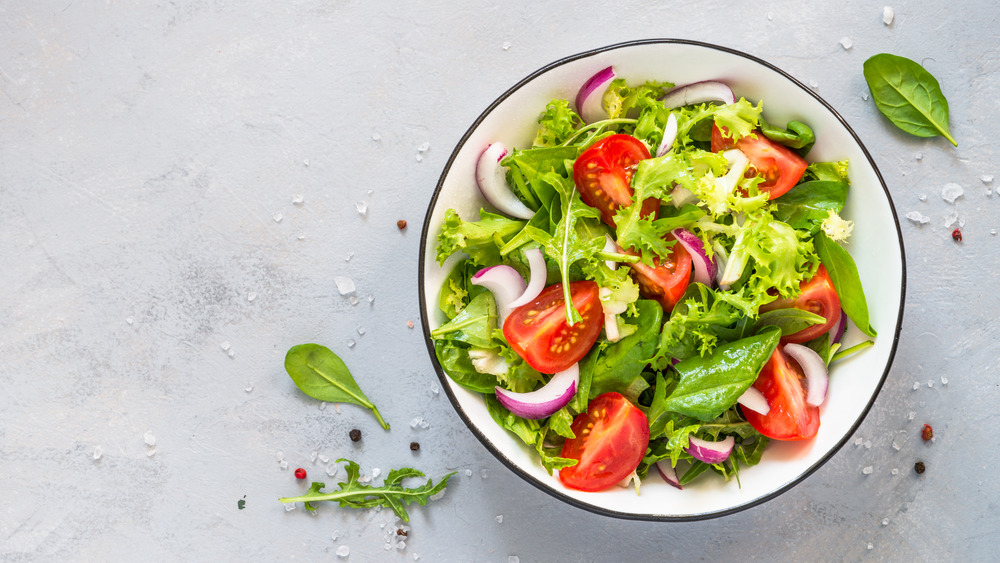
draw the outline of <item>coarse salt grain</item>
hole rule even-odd
[[[287,469],[288,467],[288,462],[285,460],[281,460],[279,463],[280,468],[283,470]]]
[[[888,526],[889,522],[888,518],[886,518],[882,520],[882,526]]]
[[[302,205],[304,202],[304,196],[300,194],[297,194],[293,196],[291,201],[295,205]]]
[[[283,217],[283,215],[279,212],[275,212],[272,217],[273,219],[276,223],[280,223],[282,221]]]
[[[927,216],[918,211],[911,211],[906,214],[906,218],[913,222],[913,223],[922,225],[927,223],[931,220]]]
[[[342,558],[346,558],[350,553],[350,548],[345,545],[340,545],[336,551],[336,555]]]
[[[941,194],[942,199],[949,203],[954,203],[956,199],[962,196],[964,192],[963,188],[959,184],[951,182],[946,184],[942,187]]]
[[[380,141],[382,137],[381,136],[379,133],[373,133],[371,137],[372,140],[375,141]]]
[[[853,43],[850,37],[845,36],[840,40],[840,44],[844,50],[848,50],[852,48],[853,44]]]
[[[151,430],[147,430],[143,435],[144,443],[148,446],[155,446],[156,442],[155,436],[153,434]]]
[[[496,516],[495,519],[498,524],[502,524],[503,520],[503,516],[502,514]]]
[[[357,331],[359,335],[363,335],[366,333],[366,329],[364,327],[360,326],[358,326],[357,329]]]
[[[509,50],[511,48],[512,44],[510,41],[504,41],[502,45],[502,49],[505,51]]]
[[[251,382],[248,382],[246,387],[244,389],[245,392],[248,393],[252,392],[253,388],[253,386]]]
[[[358,297],[354,295],[350,295],[348,298],[348,302],[353,306],[355,306],[361,301]]]
[[[519,557],[516,555],[512,555],[508,556],[508,563],[520,563]]]
[[[941,376],[940,379],[942,385],[947,385],[949,380],[948,379],[946,376]]]
[[[102,450],[101,446],[96,446],[93,451],[93,458],[94,460],[98,460],[102,457],[103,453],[103,448]]]
[[[863,444],[864,440],[863,438],[859,437],[854,440],[854,445],[859,446]]]
[[[921,386],[919,382],[914,382],[913,389],[914,390],[918,390],[920,387]]]
[[[342,295],[346,295],[354,292],[356,288],[354,281],[350,277],[342,276],[335,276],[334,281],[339,293]]]
[[[873,467],[871,466],[867,466],[862,469],[862,473],[866,475],[869,475],[873,473]]]
[[[356,343],[357,342],[353,339],[349,339],[348,338],[347,343],[348,348],[352,349],[355,347]]]
[[[890,471],[891,475],[898,475],[899,471],[898,468],[894,468]]]
[[[864,446],[866,449],[870,449],[872,444],[873,443],[869,440],[866,440],[864,444]]]
[[[356,202],[355,205],[357,211],[360,216],[366,216],[368,209],[368,205],[364,202]]]
[[[985,174],[980,176],[981,181],[985,184],[988,184],[993,182],[994,176]]]
[[[889,6],[885,6],[883,9],[882,21],[886,26],[891,25],[894,19],[894,9]]]
[[[294,503],[289,503],[285,504],[285,511],[288,512],[292,511],[296,509],[296,504]]]
[[[473,473],[471,469],[466,469],[464,472],[466,476],[471,476]]]

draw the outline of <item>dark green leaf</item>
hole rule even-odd
[[[936,78],[916,62],[907,58],[886,53],[873,56],[864,62],[864,75],[877,107],[891,122],[904,131],[919,137],[945,136],[954,146],[958,146],[949,130],[949,106]]]
[[[287,352],[285,360],[285,369],[298,387],[309,396],[323,401],[337,403],[351,403],[370,409],[382,427],[388,431],[389,426],[384,420],[374,404],[365,396],[342,360],[334,353],[324,346],[310,343],[294,346]]]
[[[635,303],[639,316],[624,319],[628,324],[638,325],[636,332],[603,349],[593,361],[592,378],[589,389],[589,399],[610,391],[621,393],[634,402],[641,391],[648,387],[641,374],[657,348],[657,338],[663,315],[663,309],[656,301],[641,299]]]
[[[478,372],[473,366],[466,347],[458,345],[453,341],[439,340],[434,342],[436,355],[441,366],[451,379],[461,386],[471,391],[492,394],[498,383],[496,376]]]
[[[751,337],[720,346],[710,356],[689,358],[677,364],[674,368],[681,374],[677,386],[664,402],[664,409],[693,417],[706,422],[713,420],[735,403],[737,398],[751,385],[777,345],[780,338],[780,331],[772,329]]]
[[[448,481],[455,473],[446,474],[436,485],[430,478],[425,485],[407,489],[401,484],[404,479],[425,476],[422,472],[411,468],[393,469],[385,479],[381,487],[359,482],[359,467],[357,463],[341,458],[337,462],[346,462],[347,481],[338,483],[338,490],[324,493],[325,482],[313,482],[306,494],[300,496],[280,498],[281,503],[304,502],[307,510],[315,510],[313,503],[320,501],[337,501],[341,507],[358,508],[389,507],[403,522],[409,522],[409,516],[404,507],[415,502],[422,506],[426,505],[429,499],[444,490]]]
[[[808,153],[815,141],[815,136],[811,128],[807,125],[798,121],[789,121],[784,129],[767,123],[761,115],[759,121],[759,125],[764,136],[773,141],[796,150],[803,156]]]
[[[831,210],[838,213],[844,208],[849,186],[846,182],[834,181],[809,181],[798,185],[794,188],[772,202],[774,206],[774,217],[797,229],[809,230],[812,234],[819,230],[823,221],[828,217]]]
[[[816,324],[821,324],[827,321],[823,316],[804,310],[790,307],[770,311],[763,313],[759,316],[755,328],[760,329],[766,326],[777,326],[781,331],[783,336],[790,335]]]
[[[491,292],[487,291],[479,294],[455,317],[431,332],[431,337],[436,340],[453,340],[460,341],[479,348],[492,348],[492,334],[497,325],[497,321],[495,299]]]
[[[848,252],[836,242],[830,239],[821,231],[814,239],[816,250],[832,281],[841,303],[841,307],[854,324],[865,334],[872,337],[877,336],[874,328],[870,326],[869,312],[861,281],[855,262]]]

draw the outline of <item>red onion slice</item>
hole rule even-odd
[[[587,123],[603,120],[608,117],[603,105],[603,94],[609,84],[615,77],[614,67],[609,66],[599,71],[585,82],[579,91],[576,98],[576,106],[580,116]]]
[[[841,308],[840,314],[840,318],[833,328],[830,333],[831,340],[830,342],[831,346],[840,342],[845,332],[847,317],[843,310]]]
[[[482,286],[491,291],[495,298],[500,326],[502,326],[506,318],[513,309],[510,305],[515,299],[523,294],[526,288],[526,284],[520,274],[512,267],[505,265],[500,265],[480,269],[470,280],[473,284]]]
[[[525,250],[525,255],[528,260],[530,268],[530,280],[524,292],[516,299],[509,304],[511,310],[528,303],[534,300],[541,292],[544,288],[547,280],[547,269],[543,253],[539,248]]]
[[[671,466],[669,459],[659,460],[655,465],[662,478],[669,484],[682,491],[682,487],[676,474],[675,468]]]
[[[686,451],[696,459],[711,464],[721,463],[728,458],[735,444],[735,440],[733,436],[729,436],[721,441],[715,442],[704,440],[693,436],[689,438],[689,445]]]
[[[548,417],[566,405],[576,393],[579,381],[579,364],[577,363],[563,371],[556,374],[542,387],[534,391],[523,393],[519,393],[507,390],[500,387],[495,388],[496,396],[499,402],[514,415],[527,419],[540,419]]]
[[[770,412],[770,407],[768,402],[761,391],[751,385],[736,401],[745,408],[766,416]]]
[[[534,212],[516,197],[507,184],[504,169],[499,163],[507,155],[507,149],[502,143],[496,142],[489,145],[481,155],[477,163],[476,172],[476,179],[479,189],[488,202],[502,212],[514,217],[527,220],[533,218]]]
[[[717,273],[717,268],[714,260],[710,259],[705,251],[704,244],[702,240],[691,232],[682,228],[677,228],[672,231],[673,236],[684,248],[692,258],[694,273],[694,281],[712,287]]]
[[[656,152],[655,157],[661,157],[670,151],[678,133],[678,125],[676,115],[670,112],[664,131],[663,138]]]
[[[667,108],[673,108],[706,102],[720,102],[727,105],[735,103],[735,97],[731,88],[722,82],[714,81],[703,81],[677,87],[668,92],[662,101]]]
[[[798,363],[805,375],[807,386],[806,403],[811,406],[819,406],[824,402],[827,391],[829,379],[827,366],[821,356],[811,348],[801,344],[788,343],[784,347],[784,352]]]

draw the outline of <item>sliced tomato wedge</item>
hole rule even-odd
[[[570,291],[573,305],[582,317],[581,321],[571,325],[567,322],[562,283],[555,284],[544,289],[535,300],[517,308],[508,315],[503,327],[503,333],[512,349],[532,367],[542,373],[553,374],[565,370],[584,357],[597,339],[602,329],[604,316],[599,299],[599,287],[594,281],[579,281],[570,283]]]
[[[817,434],[820,423],[819,408],[806,404],[806,380],[799,365],[784,353],[783,346],[779,345],[761,371],[754,385],[766,398],[770,408],[767,415],[762,415],[749,409],[742,409],[746,420],[761,434],[777,440],[801,440],[811,438]]]
[[[649,427],[645,414],[621,394],[609,391],[591,400],[586,412],[578,415],[571,425],[575,438],[565,440],[560,457],[578,460],[578,464],[559,470],[559,477],[562,483],[569,488],[584,491],[600,491],[619,483],[637,468],[647,450],[649,439]]]
[[[800,284],[801,293],[795,298],[785,298],[774,301],[759,308],[761,312],[789,308],[794,308],[810,312],[824,317],[825,323],[812,325],[800,331],[782,337],[782,343],[804,343],[828,332],[839,322],[842,311],[838,295],[825,267],[821,265],[813,278]]]
[[[600,211],[603,222],[615,228],[614,215],[620,207],[627,207],[631,205],[634,191],[631,187],[631,180],[638,162],[650,158],[650,154],[646,146],[637,138],[624,134],[615,134],[593,144],[578,157],[573,166],[575,183],[584,202]],[[643,217],[659,212],[660,200],[656,198],[647,198],[643,203],[640,212]]]
[[[735,147],[745,154],[751,162],[751,168],[748,168],[747,177],[762,176],[765,180],[757,186],[763,192],[769,192],[769,199],[774,199],[784,194],[799,182],[807,166],[806,161],[790,149],[765,137],[759,130],[734,142],[732,138],[725,136],[718,126],[713,125],[711,143],[711,151],[717,152]]]
[[[654,268],[639,262],[629,264],[635,281],[639,285],[642,296],[659,302],[666,313],[670,313],[689,285],[693,269],[691,255],[679,245],[675,243],[671,253],[665,261],[654,257]],[[637,256],[638,254],[632,251],[625,251],[619,247],[619,252]],[[667,235],[667,240],[674,240],[673,235]]]

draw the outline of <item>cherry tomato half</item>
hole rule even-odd
[[[754,134],[742,137],[737,142],[723,136],[722,131],[713,124],[711,143],[711,151],[717,152],[735,147],[741,151],[749,158],[752,169],[748,169],[747,176],[760,175],[765,180],[757,186],[763,192],[769,192],[769,199],[774,199],[784,194],[799,182],[807,166],[806,161],[790,149],[767,138],[758,130]]]
[[[654,267],[650,267],[640,262],[629,264],[634,278],[640,288],[640,292],[644,297],[658,301],[667,314],[672,310],[684,293],[689,285],[692,272],[692,260],[690,254],[679,244],[675,244],[669,257],[665,260],[654,259]],[[638,255],[631,251],[625,251],[619,248],[620,252],[633,255]],[[673,240],[673,235],[667,235],[668,240]]]
[[[577,464],[560,470],[559,478],[566,487],[583,491],[601,491],[620,482],[636,469],[646,452],[649,440],[649,429],[646,415],[621,394],[609,391],[593,399],[588,406],[587,411],[576,416],[571,427],[576,437],[565,441],[561,453],[561,457],[579,460]]]
[[[603,222],[612,227],[616,226],[613,217],[619,207],[627,207],[631,205],[633,192],[631,180],[638,162],[650,158],[650,153],[644,144],[634,137],[624,134],[616,134],[605,138],[592,145],[579,156],[573,166],[574,180],[584,202],[600,211]],[[641,215],[645,216],[658,213],[660,200],[656,198],[648,198],[642,204]]]
[[[842,313],[840,301],[832,282],[825,267],[821,265],[813,278],[800,284],[801,293],[795,298],[787,298],[776,300],[761,307],[761,312],[787,308],[795,308],[819,315],[826,319],[824,323],[812,325],[800,331],[782,337],[781,343],[804,343],[830,331],[839,321]]]
[[[746,420],[761,434],[777,440],[799,440],[811,438],[817,434],[820,423],[819,408],[807,405],[805,401],[806,395],[805,378],[798,364],[784,353],[781,345],[779,345],[761,371],[754,385],[766,398],[770,408],[767,415],[762,415],[749,409],[742,409]]]
[[[562,283],[555,284],[544,289],[535,300],[517,308],[508,315],[503,327],[503,333],[512,349],[532,367],[542,373],[553,374],[565,370],[584,357],[597,339],[603,326],[604,314],[599,299],[599,287],[594,281],[578,281],[570,283],[570,291],[573,305],[582,317],[581,321],[570,326],[567,320]]]

